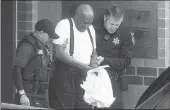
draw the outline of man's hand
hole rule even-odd
[[[97,56],[98,64],[99,65],[104,61],[104,57],[100,56],[98,58]]]
[[[86,65],[85,64],[82,70],[82,79],[80,80],[85,81],[87,74],[87,72],[91,69],[93,69],[93,67]]]
[[[97,59],[98,55],[97,57],[97,52],[94,50],[91,56],[91,58],[89,66],[95,68],[99,67],[98,66],[98,63],[97,65],[98,61]]]
[[[92,68],[97,68],[99,65],[96,63],[92,63],[94,64],[90,63],[89,66]]]
[[[87,65],[85,65],[83,70],[83,74],[84,72],[86,75],[89,70],[95,68]]]
[[[28,97],[26,95],[22,95],[21,97],[20,95],[20,101],[21,105],[23,105],[30,106],[30,102]]]

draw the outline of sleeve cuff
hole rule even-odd
[[[24,67],[26,66],[26,64],[22,59],[18,58],[16,58],[15,63],[14,65]]]
[[[20,94],[24,94],[26,92],[23,90],[18,90],[19,95]]]
[[[102,65],[108,65],[109,63],[109,61],[108,63],[109,59],[105,57],[104,58],[104,62],[103,60]]]

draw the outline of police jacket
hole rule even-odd
[[[15,64],[13,65],[22,67],[21,72],[21,76],[20,78],[17,72],[19,72],[14,70],[13,76],[14,76],[14,83],[15,82],[19,82],[14,84],[18,87],[17,89],[24,89],[26,88],[21,86],[23,85],[24,86],[24,82],[32,83],[43,82],[48,82],[49,79],[51,75],[51,70],[53,66],[52,64],[53,56],[51,49],[49,49],[49,47],[44,45],[32,34],[30,34],[30,35],[23,38],[19,43],[17,49],[15,63]],[[29,51],[31,52],[31,56],[26,55],[26,52]],[[26,49],[26,46],[29,47],[28,50],[24,50],[24,45]],[[24,57],[29,57],[29,59]],[[24,61],[27,59],[29,61]],[[15,80],[19,80],[17,81],[15,81]],[[25,64],[23,63],[26,62]],[[21,82],[22,84],[20,84]],[[33,51],[30,51],[31,50]]]
[[[127,67],[131,62],[132,55],[133,39],[130,33],[130,31],[128,31],[128,28],[125,28],[122,23],[115,33],[111,34],[109,34],[107,30],[104,27],[102,22],[101,28],[97,29],[96,32],[96,36],[97,54],[100,56],[104,57],[104,61],[103,61],[102,65],[105,65],[106,64],[110,66],[110,68],[117,72],[120,72],[127,68]]]

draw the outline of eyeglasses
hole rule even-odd
[[[92,23],[93,22],[88,22],[84,20],[83,23],[85,25],[91,25]]]

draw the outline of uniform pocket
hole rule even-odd
[[[122,76],[120,80],[120,83],[121,91],[126,91],[128,88],[128,84],[126,80],[125,80],[123,76]]]
[[[34,77],[35,73],[31,72],[33,73],[24,73],[23,75],[23,79],[27,81],[35,80],[34,79]]]
[[[48,79],[48,74],[46,70],[47,69],[44,69],[40,67],[41,68],[36,69],[35,76],[35,80],[38,81],[47,81]]]

